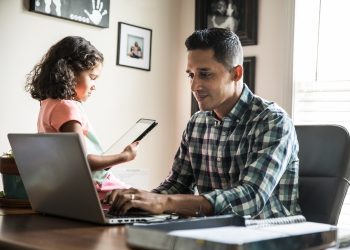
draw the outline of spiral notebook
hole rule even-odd
[[[295,216],[279,218],[260,220],[247,219],[233,215],[225,215],[191,219],[161,223],[153,225],[137,225],[127,227],[129,245],[149,249],[236,249],[267,249],[271,250],[278,249],[307,249],[312,248],[319,249],[323,249],[336,246],[337,241],[337,228],[333,225],[311,222],[307,222],[303,216]]]

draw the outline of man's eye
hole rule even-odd
[[[201,72],[200,71],[199,76],[201,79],[205,79],[210,78],[212,74],[209,72]]]
[[[194,78],[194,74],[192,73],[188,73],[188,78],[193,79]]]

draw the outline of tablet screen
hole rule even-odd
[[[139,141],[158,124],[155,120],[151,119],[145,119],[143,118],[139,120],[125,133],[103,153],[103,155],[116,154],[118,154],[122,152],[126,146],[132,143],[132,142]]]

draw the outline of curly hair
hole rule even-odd
[[[97,63],[103,63],[103,54],[96,49],[90,42],[83,38],[78,36],[69,36],[64,38],[51,47],[38,64],[36,64],[32,70],[27,76],[26,81],[25,90],[30,93],[33,98],[40,101],[48,98],[59,99],[73,99],[76,95],[75,89],[76,83],[76,77],[83,71],[93,69]]]

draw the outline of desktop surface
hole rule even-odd
[[[105,226],[74,220],[51,216],[46,216],[36,213],[29,209],[17,208],[0,208],[0,249],[6,249],[10,250],[15,249],[46,249],[51,250],[74,249],[78,250],[83,249],[95,249],[113,250],[117,249],[124,250],[128,250],[133,249],[127,245],[126,227],[121,225]],[[350,248],[341,248],[349,250]]]
[[[0,208],[0,249],[50,249],[54,250],[71,249],[102,249],[106,250],[113,249],[127,250],[132,249],[127,246],[126,241],[125,226],[103,226],[95,224],[51,216],[44,216],[33,212],[27,209],[18,209]]]

